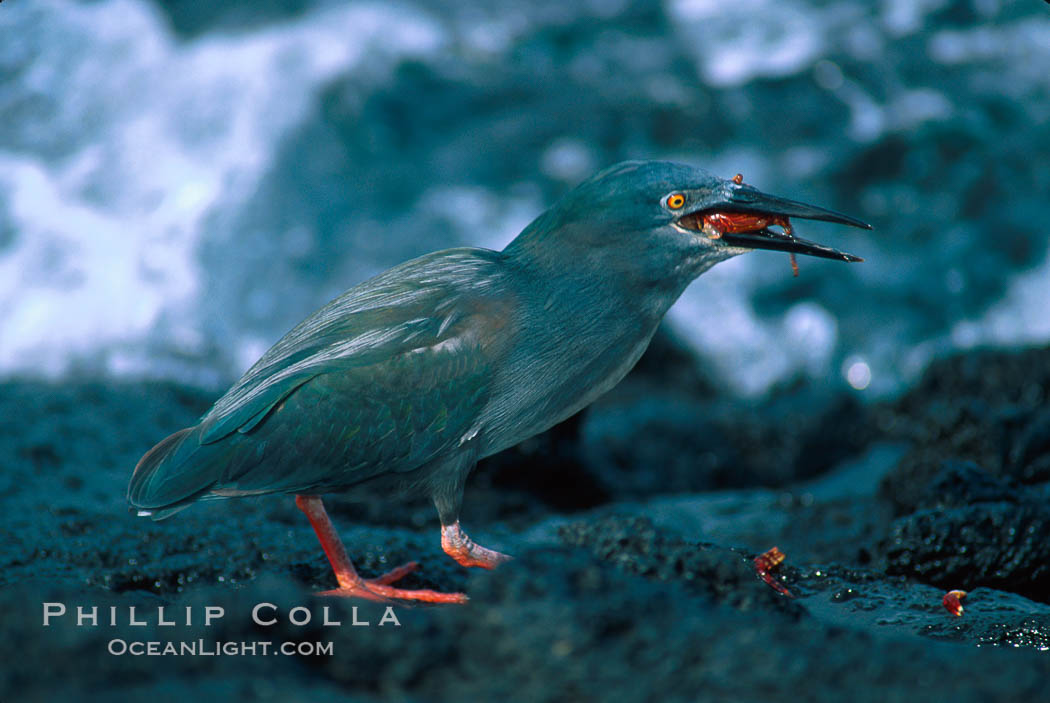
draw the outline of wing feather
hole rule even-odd
[[[352,289],[314,313],[281,339],[223,396],[201,420],[200,444],[215,443],[234,432],[251,433],[283,402],[318,375],[375,367],[400,355],[430,348],[458,337],[485,335],[472,327],[479,321],[464,312],[487,294],[486,286],[498,273],[499,255],[484,249],[457,249],[439,252],[404,263]]]

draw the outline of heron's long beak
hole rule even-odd
[[[720,212],[735,213],[782,219],[783,222],[770,224],[784,224],[791,217],[832,222],[871,230],[870,225],[852,217],[830,210],[764,193],[748,185],[728,181],[723,202],[708,209]],[[788,225],[782,232],[763,227],[742,231],[725,231],[722,236],[727,245],[756,249],[768,249],[853,262],[862,261],[861,258],[820,244],[795,237]]]

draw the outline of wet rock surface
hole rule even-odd
[[[73,694],[84,700],[183,700],[192,693],[264,700],[637,700],[776,699],[804,692],[807,700],[894,700],[1039,699],[1050,671],[1050,591],[1045,536],[1048,532],[1044,401],[1050,388],[1050,348],[976,353],[939,362],[902,398],[875,405],[815,385],[787,387],[757,404],[718,395],[666,337],[625,383],[582,416],[486,462],[468,484],[463,523],[479,542],[517,556],[496,572],[465,571],[441,553],[434,510],[424,501],[359,506],[332,496],[330,511],[360,571],[372,576],[411,559],[422,565],[404,585],[468,592],[472,603],[463,607],[393,607],[400,626],[382,622],[385,605],[316,598],[310,593],[332,587],[334,580],[309,525],[286,496],[204,503],[157,524],[128,514],[122,495],[131,469],[150,444],[206,411],[215,394],[170,384],[6,383],[0,401],[6,422],[0,428],[0,511],[5,539],[0,555],[0,604],[6,617],[0,657],[26,665],[4,667],[0,700],[31,700]],[[115,641],[332,644],[332,655],[134,656],[107,653]],[[788,558],[770,574],[796,596],[786,599],[757,577],[751,560],[776,543]],[[953,616],[940,603],[946,589],[967,590],[962,618]],[[98,625],[77,624],[76,607],[98,607]],[[63,603],[68,611],[43,627],[44,603]],[[251,610],[262,602],[275,623],[255,624]],[[310,623],[295,625],[288,617],[296,606],[311,614]],[[205,626],[205,607],[223,607],[224,616]],[[147,625],[131,625],[130,606]]]
[[[877,423],[886,433],[913,443],[913,449],[885,479],[880,489],[881,497],[893,504],[899,514],[910,513],[924,499],[928,484],[942,469],[942,462],[948,459],[972,461],[982,469],[996,475],[1012,476],[1026,483],[1043,484],[1050,478],[1042,468],[1047,460],[1048,424],[1046,406],[1050,390],[1050,368],[1044,348],[1008,352],[979,351],[934,362],[914,389],[878,414]]]
[[[1012,485],[969,463],[948,463],[930,484],[922,507],[910,515],[895,521],[881,548],[886,553],[887,572],[914,576],[924,581],[949,589],[962,581],[1009,590],[1045,602],[1050,602],[1050,545],[1045,538],[1050,532],[1050,510],[1044,493]]]

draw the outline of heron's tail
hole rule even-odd
[[[187,507],[210,490],[218,480],[222,472],[223,464],[214,454],[214,445],[201,446],[199,425],[178,431],[159,442],[141,458],[135,469],[128,488],[127,499],[132,506],[139,509],[139,515],[149,515],[155,520],[163,519]]]

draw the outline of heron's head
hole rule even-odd
[[[697,168],[672,162],[634,161],[617,164],[586,180],[531,224],[506,250],[509,254],[531,259],[567,271],[580,270],[643,281],[689,282],[716,262],[759,248],[847,261],[860,261],[860,258],[795,236],[789,218],[820,220],[871,229],[862,221],[833,211],[768,194],[742,182],[742,178],[723,179]]]

